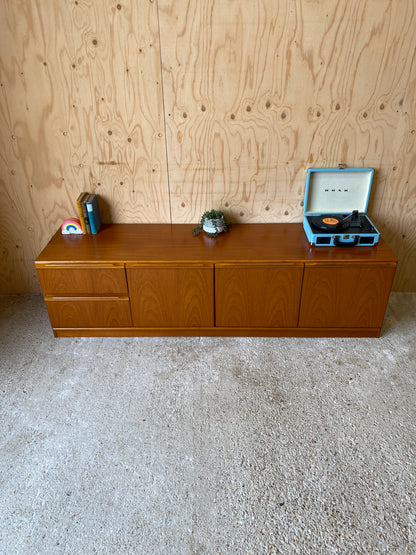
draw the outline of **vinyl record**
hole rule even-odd
[[[327,231],[336,230],[342,230],[347,228],[350,222],[350,219],[340,215],[330,215],[326,214],[319,216],[314,216],[310,218],[310,223],[319,229]]]

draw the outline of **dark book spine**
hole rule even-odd
[[[86,233],[91,234],[91,228],[89,220],[88,212],[86,204],[86,198],[89,198],[85,196],[81,204],[85,223],[86,231]]]

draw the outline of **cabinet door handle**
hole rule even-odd
[[[359,236],[354,236],[354,240],[352,241],[341,241],[339,236],[335,236],[334,239],[334,244],[335,246],[344,247],[352,247],[357,245],[359,240]]]

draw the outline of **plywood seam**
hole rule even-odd
[[[164,81],[163,66],[162,45],[160,31],[159,1],[159,0],[156,1],[156,6],[158,29],[159,53],[160,72],[161,84],[162,106],[163,115],[164,137],[165,149],[167,182],[168,192],[169,217],[171,225],[173,223],[172,216],[172,199],[170,183],[169,158],[169,154],[167,142],[166,115],[166,105],[165,100]]]

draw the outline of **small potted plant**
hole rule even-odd
[[[205,212],[202,216],[200,222],[197,227],[193,228],[192,232],[195,237],[200,234],[202,230],[206,232],[208,236],[212,237],[216,237],[222,232],[228,232],[229,228],[231,224],[227,221],[225,216],[223,212],[213,209]]]

